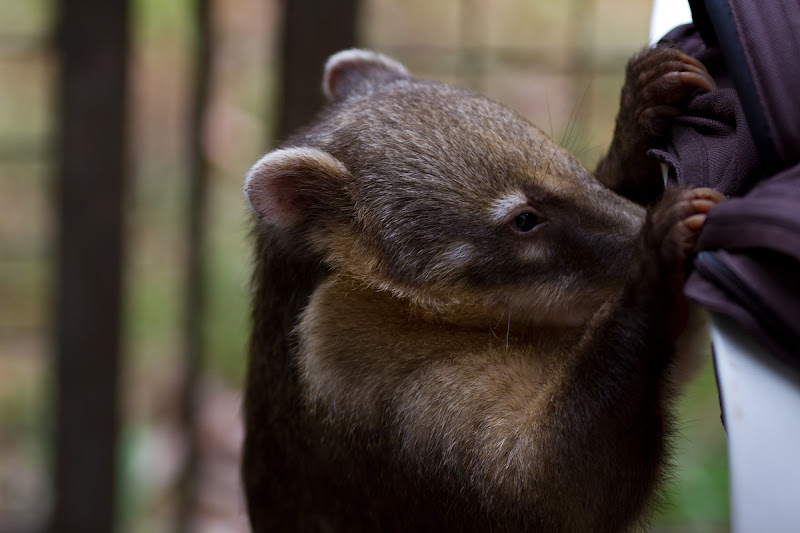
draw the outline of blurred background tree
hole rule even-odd
[[[100,363],[83,354],[74,357],[77,390],[108,398],[105,423],[86,426],[116,444],[116,468],[107,477],[115,531],[247,531],[238,479],[238,449],[242,437],[239,416],[248,327],[248,282],[250,257],[246,211],[241,198],[241,179],[251,163],[317,110],[322,64],[328,54],[352,44],[376,49],[402,60],[414,74],[475,88],[521,112],[592,168],[609,143],[626,58],[646,45],[650,4],[633,0],[436,0],[350,0],[346,2],[255,0],[131,0],[123,17],[129,32],[127,62],[112,75],[128,82],[117,90],[127,104],[119,112],[126,156],[115,156],[97,144],[96,155],[119,160],[122,166],[108,175],[120,182],[120,206],[107,202],[105,216],[122,221],[117,248],[89,249],[88,264],[113,266],[114,256],[121,260],[119,348],[95,346]],[[65,5],[81,6],[80,0],[0,2],[0,533],[45,530],[59,507],[59,463],[73,461],[86,477],[66,476],[74,487],[89,486],[96,461],[81,465],[58,437],[70,419],[58,405],[61,343],[68,321],[59,316],[65,227],[61,205],[65,102],[60,96],[65,41],[54,37]],[[653,526],[654,531],[726,531],[728,526],[727,467],[713,372],[708,365],[681,401],[674,475],[669,490],[670,499]],[[99,201],[87,196],[85,206],[75,203],[78,213],[92,211]],[[93,303],[76,296],[74,309],[87,312]],[[71,252],[92,245],[78,238]],[[97,338],[114,334],[104,325]],[[103,39],[100,30],[85,37]]]

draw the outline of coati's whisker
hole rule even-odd
[[[508,314],[507,332],[506,339],[506,351],[508,351],[509,345],[509,341],[511,325],[511,310],[509,307]]]

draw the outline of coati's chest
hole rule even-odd
[[[334,275],[316,289],[300,319],[296,331],[298,340],[297,357],[304,394],[311,403],[331,408],[356,424],[373,425],[386,414],[379,411],[386,402],[399,411],[419,413],[421,405],[403,408],[407,402],[422,404],[427,402],[432,413],[445,404],[468,405],[453,399],[461,395],[482,401],[496,413],[515,413],[516,418],[538,407],[529,392],[539,383],[557,379],[562,367],[568,366],[571,350],[578,338],[581,327],[537,326],[523,325],[506,317],[497,321],[476,309],[472,316],[459,313],[458,322],[443,320],[447,312],[440,310],[438,315],[387,292],[364,286],[352,278]]]

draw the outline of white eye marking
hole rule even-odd
[[[428,265],[427,274],[432,278],[441,278],[449,276],[466,266],[471,262],[475,254],[475,246],[469,243],[462,242],[454,244],[437,255],[435,260]]]
[[[520,191],[515,191],[499,198],[490,206],[490,215],[494,221],[500,223],[505,222],[511,212],[521,208],[528,204],[527,196]]]
[[[522,262],[536,262],[545,261],[551,251],[547,246],[534,240],[525,243],[524,246],[518,247],[517,256]]]
[[[471,243],[458,243],[451,247],[440,255],[441,258],[455,267],[463,266],[469,263],[474,256],[475,248]]]

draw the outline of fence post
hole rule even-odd
[[[284,139],[288,134],[310,121],[318,111],[323,102],[323,96],[321,91],[322,69],[327,58],[333,53],[354,46],[357,38],[357,18],[360,0],[285,0],[284,5],[283,36],[282,42],[280,90],[282,103],[279,107],[280,113],[278,118],[277,137],[279,141]]]
[[[56,206],[58,215],[57,242],[55,361],[55,457],[54,510],[51,523],[52,531],[60,533],[105,533],[115,530],[116,448],[118,432],[118,387],[120,348],[121,270],[123,246],[122,197],[126,171],[125,154],[128,36],[128,1],[62,0],[58,1],[58,153]]]
[[[212,37],[210,0],[195,0],[192,7],[194,28],[193,59],[194,65],[190,92],[191,106],[188,121],[188,217],[186,222],[187,246],[187,273],[185,290],[183,371],[180,396],[180,420],[186,445],[186,457],[179,480],[180,491],[176,519],[176,532],[183,533],[191,531],[197,496],[198,470],[200,463],[198,440],[198,421],[200,410],[200,380],[204,366],[205,354],[205,341],[206,291],[205,286],[206,260],[205,256],[207,229],[206,223],[208,208],[208,166],[204,146],[204,138],[212,65]]]

